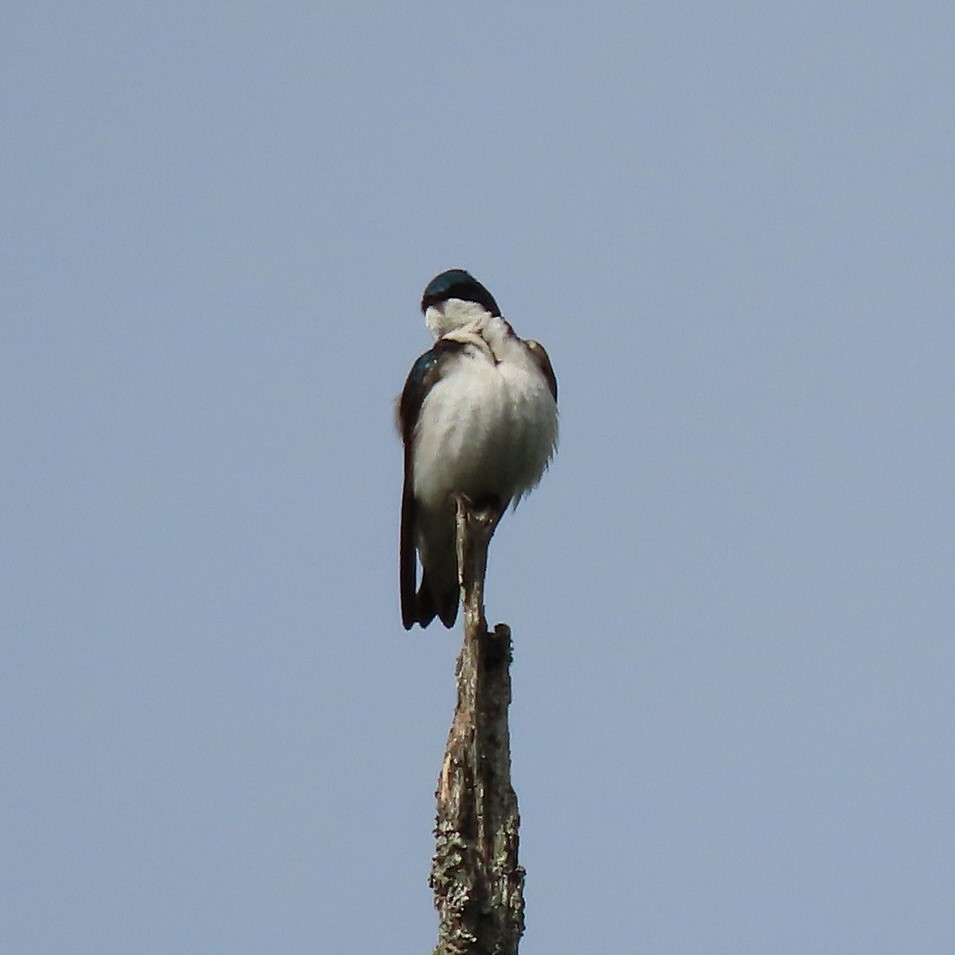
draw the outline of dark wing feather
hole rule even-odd
[[[402,622],[405,629],[409,631],[417,619],[416,604],[415,506],[408,461],[409,453],[406,448],[405,456],[406,460],[404,485],[402,497],[400,535],[400,595]]]
[[[538,342],[534,340],[526,340],[525,344],[530,354],[546,378],[550,391],[556,403],[557,400],[557,383],[555,374],[548,355],[543,346]]]
[[[417,358],[408,376],[398,404],[398,423],[404,445],[404,480],[401,511],[399,576],[402,622],[405,629],[410,629],[417,621],[424,627],[433,619],[436,611],[433,607],[424,607],[416,593],[416,502],[414,497],[413,446],[415,430],[422,405],[427,395],[441,377],[441,355],[462,349],[464,345],[458,342],[439,340],[432,349]]]

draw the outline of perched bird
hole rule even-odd
[[[462,269],[453,269],[436,276],[425,289],[421,305],[426,322],[436,339],[434,346],[415,361],[399,399],[398,422],[404,445],[404,483],[401,512],[400,551],[400,590],[403,627],[427,626],[437,615],[449,629],[456,620],[459,599],[456,542],[456,497],[463,496],[477,506],[496,510],[498,516],[538,484],[556,449],[558,426],[556,378],[545,349],[537,342],[518,338],[487,288]],[[421,588],[416,589],[416,550],[423,570]]]

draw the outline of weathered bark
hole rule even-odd
[[[511,636],[508,626],[499,624],[489,633],[482,604],[488,545],[501,515],[499,509],[475,510],[465,501],[458,501],[458,555],[464,614],[464,642],[457,664],[457,704],[437,788],[436,847],[430,880],[439,916],[439,939],[433,955],[516,955],[524,926],[524,870],[518,865],[519,817],[516,795],[511,785],[508,716],[510,689]]]

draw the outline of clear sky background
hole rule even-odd
[[[528,890],[524,953],[926,954],[955,952],[955,449],[955,10],[950,3],[38,3],[9,5],[0,23],[0,270],[0,720],[0,950],[13,954],[428,953],[437,937],[428,880],[436,777],[452,713],[459,630],[402,631],[397,600],[397,539],[401,460],[392,403],[414,358],[430,344],[417,304],[426,281],[444,268],[465,266],[490,288],[519,333],[545,343],[560,378],[562,447],[541,488],[502,523],[491,553],[487,615],[514,628],[512,744]]]

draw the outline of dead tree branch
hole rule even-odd
[[[483,596],[488,546],[501,514],[499,509],[478,510],[462,499],[458,502],[457,531],[459,571],[464,612],[464,643],[456,665],[457,704],[437,788],[436,847],[430,880],[439,916],[439,940],[433,955],[516,955],[524,926],[524,871],[518,863],[519,815],[516,795],[511,785],[508,710],[511,698],[510,676],[511,638],[509,627],[500,623],[489,633],[484,615]]]

